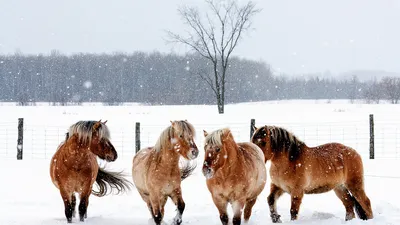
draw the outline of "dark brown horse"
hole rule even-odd
[[[182,197],[181,181],[190,175],[196,167],[188,163],[179,169],[179,161],[181,156],[190,161],[198,157],[198,150],[194,140],[195,134],[195,130],[191,123],[184,121],[171,121],[171,126],[167,127],[161,134],[154,147],[145,148],[139,151],[133,159],[132,176],[135,186],[142,198],[146,203],[154,220],[157,225],[161,224],[164,216],[164,207],[169,197],[177,207],[177,213],[172,224],[181,224],[182,220],[182,215],[185,208],[185,203]]]
[[[59,190],[65,207],[65,213],[68,223],[72,223],[72,217],[75,216],[75,210],[76,200],[75,193],[78,193],[80,197],[79,210],[80,221],[84,221],[87,216],[87,209],[89,201],[89,197],[91,193],[99,197],[104,196],[110,191],[114,189],[119,193],[129,190],[129,181],[122,177],[121,173],[108,172],[100,168],[97,161],[96,156],[109,162],[117,160],[117,153],[114,147],[110,141],[110,134],[105,122],[97,121],[79,121],[71,126],[66,136],[65,142],[61,143],[51,160],[50,173],[52,181]],[[99,191],[92,190],[92,186],[95,181],[98,185]]]
[[[255,131],[251,139],[252,142],[256,144],[263,150],[265,157],[265,162],[269,160],[271,161],[270,173],[271,181],[270,195],[268,197],[271,218],[273,222],[281,222],[280,217],[276,209],[276,202],[281,195],[285,192],[291,194],[291,220],[296,220],[298,216],[300,205],[304,194],[316,194],[323,193],[333,190],[337,196],[345,206],[346,212],[345,220],[349,220],[355,218],[354,207],[359,218],[366,220],[373,218],[373,214],[370,201],[366,195],[364,189],[364,180],[362,159],[358,153],[353,149],[340,143],[329,143],[314,147],[308,147],[306,144],[284,128],[273,126],[265,126],[258,129],[254,127]]]
[[[231,203],[234,215],[232,221],[234,225],[241,224],[242,211],[244,207],[244,219],[247,223],[251,215],[252,209],[256,201],[257,197],[265,187],[266,179],[266,170],[264,162],[264,156],[261,149],[256,145],[250,142],[236,143],[229,128],[217,130],[209,134],[204,130],[205,142],[205,158],[203,166],[203,173],[206,178],[207,187],[211,193],[213,201],[219,212],[221,221],[223,225],[228,225],[227,204]]]

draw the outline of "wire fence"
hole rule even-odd
[[[304,141],[309,146],[314,146],[330,142],[339,142],[354,148],[365,158],[369,158],[370,140],[370,125],[368,119],[354,120],[356,121],[313,123],[308,122],[286,123],[272,123],[269,121],[256,121],[256,125],[272,125],[281,126],[287,129],[296,135],[299,139]],[[52,157],[60,143],[64,140],[68,126],[53,126],[32,124],[25,121],[23,131],[23,159],[48,159]],[[375,158],[400,158],[400,122],[386,121],[375,122],[374,134],[374,146]],[[117,150],[120,158],[135,156],[135,121],[129,124],[114,126],[110,129],[113,144]],[[204,138],[202,130],[211,131],[224,127],[229,127],[237,142],[244,142],[250,140],[250,120],[246,123],[215,124],[199,123],[193,123],[197,133],[196,140],[197,146],[202,150]],[[0,158],[16,158],[17,154],[18,125],[18,121],[11,121],[9,122],[0,122]],[[140,123],[140,144],[141,148],[150,146],[154,146],[160,134],[166,127],[165,125],[151,125],[144,123]]]

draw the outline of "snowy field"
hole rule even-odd
[[[79,120],[107,120],[111,132],[112,140],[121,157],[115,162],[106,164],[113,170],[125,170],[130,180],[131,161],[134,154],[135,132],[135,122],[141,122],[141,147],[153,145],[161,131],[168,125],[170,120],[186,119],[194,125],[198,134],[196,142],[201,151],[203,147],[202,129],[210,131],[218,128],[231,127],[237,141],[248,141],[250,133],[250,119],[256,119],[256,126],[268,125],[281,125],[292,131],[310,147],[330,141],[340,142],[353,147],[360,152],[364,159],[366,192],[371,201],[375,218],[369,221],[355,220],[344,222],[345,209],[333,192],[316,195],[306,195],[300,208],[299,221],[290,222],[290,200],[287,194],[280,198],[277,204],[284,224],[400,224],[400,173],[400,138],[400,106],[387,104],[374,105],[358,104],[351,104],[346,100],[329,102],[310,100],[308,101],[280,101],[236,104],[227,106],[225,115],[217,115],[216,106],[141,106],[134,104],[126,106],[103,106],[95,105],[60,107],[39,106],[31,107],[18,107],[5,104],[1,105],[0,132],[0,183],[0,210],[0,225],[39,225],[66,224],[63,204],[57,189],[53,186],[49,174],[49,160],[56,149],[69,125]],[[107,225],[142,225],[153,224],[146,206],[135,189],[121,196],[108,196],[100,198],[91,195],[86,224]],[[212,201],[199,166],[194,175],[183,182],[182,186],[186,209],[183,216],[184,224],[202,225],[207,224],[215,225],[220,224],[218,212]],[[268,183],[253,209],[249,224],[272,224],[266,199],[269,193]],[[24,160],[16,161],[17,118],[24,118]],[[369,160],[369,114],[374,114],[375,132],[375,160]],[[170,223],[175,214],[175,206],[168,200],[164,220],[166,224]],[[203,154],[196,161],[200,166],[203,161]],[[75,219],[73,223],[82,224]]]

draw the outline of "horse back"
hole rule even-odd
[[[50,168],[50,172],[51,178],[55,186],[59,188],[67,189],[72,192],[80,192],[86,187],[91,187],[95,180],[98,172],[98,166],[96,158],[91,152],[88,152],[81,149],[71,149],[65,144],[61,144],[54,155],[51,160]]]
[[[243,154],[244,158],[244,160],[254,163],[259,163],[257,162],[261,161],[263,165],[263,167],[265,167],[264,162],[264,154],[262,150],[256,145],[254,143],[248,142],[241,142],[243,143],[238,143],[239,148],[241,149],[241,153]]]
[[[148,188],[147,187],[147,181],[148,171],[151,165],[151,160],[149,159],[156,157],[154,148],[144,148],[137,152],[132,161],[132,175],[133,181],[135,185],[137,188],[147,192]]]
[[[339,143],[328,143],[312,148],[305,149],[303,160],[298,161],[296,166],[300,171],[303,170],[306,177],[308,177],[308,185],[311,187],[316,185],[318,187],[313,187],[310,193],[323,193],[337,185],[339,183],[345,183],[350,179],[359,179],[361,174],[363,173],[363,169],[361,157],[353,148]]]
[[[242,156],[242,163],[238,163],[237,166],[238,166],[237,170],[245,171],[242,183],[247,183],[247,188],[246,186],[248,198],[252,198],[258,195],[264,189],[266,181],[266,168],[264,162],[264,155],[261,149],[256,145],[250,142],[241,142],[243,143],[238,143],[240,154],[238,154]]]

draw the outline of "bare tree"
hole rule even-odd
[[[400,98],[400,78],[396,77],[383,77],[381,83],[382,87],[385,94],[388,99],[392,101],[390,102],[393,104],[397,104]]]
[[[382,90],[383,90],[382,84],[377,82],[375,79],[372,84],[370,84],[368,88],[364,91],[364,97],[366,101],[367,105],[368,104],[374,103],[379,104],[381,99],[382,99],[384,94]]]
[[[353,75],[350,82],[350,89],[348,93],[348,97],[350,101],[351,104],[353,104],[356,98],[358,90],[358,88],[357,84],[359,83],[357,75]]]
[[[193,7],[181,7],[178,11],[187,27],[188,25],[187,37],[168,31],[169,39],[173,42],[184,44],[211,62],[212,69],[212,73],[202,72],[198,72],[202,79],[210,86],[214,93],[217,101],[218,111],[220,114],[224,113],[225,95],[225,90],[227,71],[229,67],[229,60],[232,53],[237,46],[244,32],[249,31],[252,25],[252,18],[261,10],[256,8],[254,3],[250,1],[240,7],[236,0],[204,0],[208,6],[210,11],[206,13],[204,19],[200,14],[197,8]]]

